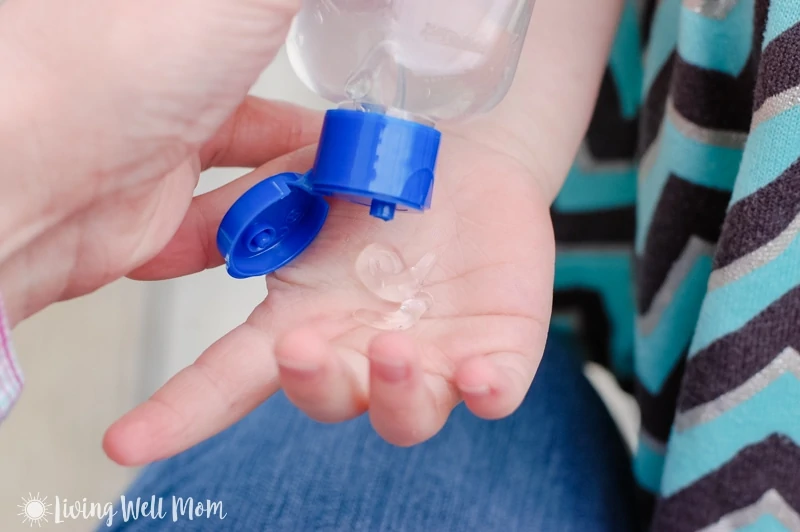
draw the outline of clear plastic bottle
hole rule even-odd
[[[386,221],[393,220],[396,210],[423,211],[430,207],[440,138],[436,124],[463,120],[491,109],[504,98],[513,79],[535,0],[304,0],[287,39],[287,52],[296,75],[312,90],[338,107],[326,113],[313,168],[307,174],[279,174],[255,186],[236,202],[221,222],[217,242],[232,277],[247,277],[269,273],[290,262],[313,241],[327,217],[328,204],[322,197],[337,197],[369,206],[369,214]]]
[[[287,42],[287,54],[297,75],[310,89],[334,104],[356,109],[384,112],[430,124],[463,119],[491,109],[505,96],[513,78],[533,7],[533,0],[303,0],[302,8],[294,20]]]

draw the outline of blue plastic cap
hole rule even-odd
[[[292,173],[285,173],[266,179],[249,190],[232,206],[223,219],[217,235],[217,245],[226,262],[228,273],[235,278],[244,278],[269,274],[290,262],[308,247],[323,227],[329,207],[323,196],[334,196],[368,206],[370,215],[387,221],[393,219],[396,210],[424,210],[429,208],[433,189],[434,172],[441,134],[433,128],[418,123],[371,112],[336,110],[327,112],[321,135],[314,168],[304,176]]]
[[[227,271],[232,277],[240,279],[268,274],[289,263],[309,246],[321,229],[327,216],[329,207],[324,198],[312,193],[304,176],[292,173],[284,173],[269,178],[254,186],[236,201],[222,220],[217,236],[217,245],[226,262]]]
[[[387,221],[393,219],[396,210],[427,210],[430,206],[434,181],[434,172],[441,135],[436,129],[419,123],[372,112],[345,110],[333,110],[326,113],[314,167],[309,176],[310,186],[314,193],[338,197],[369,206],[371,215]]]

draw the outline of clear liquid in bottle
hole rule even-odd
[[[364,110],[398,113],[405,117],[434,123],[464,119],[492,108],[505,96],[514,75],[533,6],[533,0],[306,0],[295,19],[287,41],[287,52],[295,72],[311,90],[337,105],[361,105]]]

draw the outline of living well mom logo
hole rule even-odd
[[[22,504],[18,505],[19,511],[23,524],[40,527],[51,524],[55,525],[75,520],[95,520],[109,527],[119,521],[125,522],[143,519],[177,521],[185,519],[190,520],[224,520],[228,514],[224,511],[222,501],[205,500],[174,496],[168,498],[153,496],[146,498],[139,497],[131,499],[122,495],[118,501],[98,502],[90,501],[85,498],[74,501],[57,496],[51,502],[47,497],[39,494],[33,495],[29,493],[27,497],[22,497]]]

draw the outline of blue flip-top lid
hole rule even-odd
[[[434,128],[411,121],[372,112],[333,109],[326,114],[313,169],[306,174],[282,173],[258,183],[237,200],[222,220],[217,237],[217,244],[232,277],[241,278],[266,275],[288,264],[311,244],[321,230],[330,208],[324,197],[336,197],[369,206],[369,214],[386,221],[393,219],[396,209],[423,211],[430,206],[440,135]]]
[[[320,231],[328,214],[329,207],[324,198],[311,192],[305,176],[293,173],[284,173],[266,179],[250,189],[234,203],[221,222],[217,237],[217,246],[225,259],[228,273],[234,278],[244,278],[268,274],[287,264],[308,247]]]

